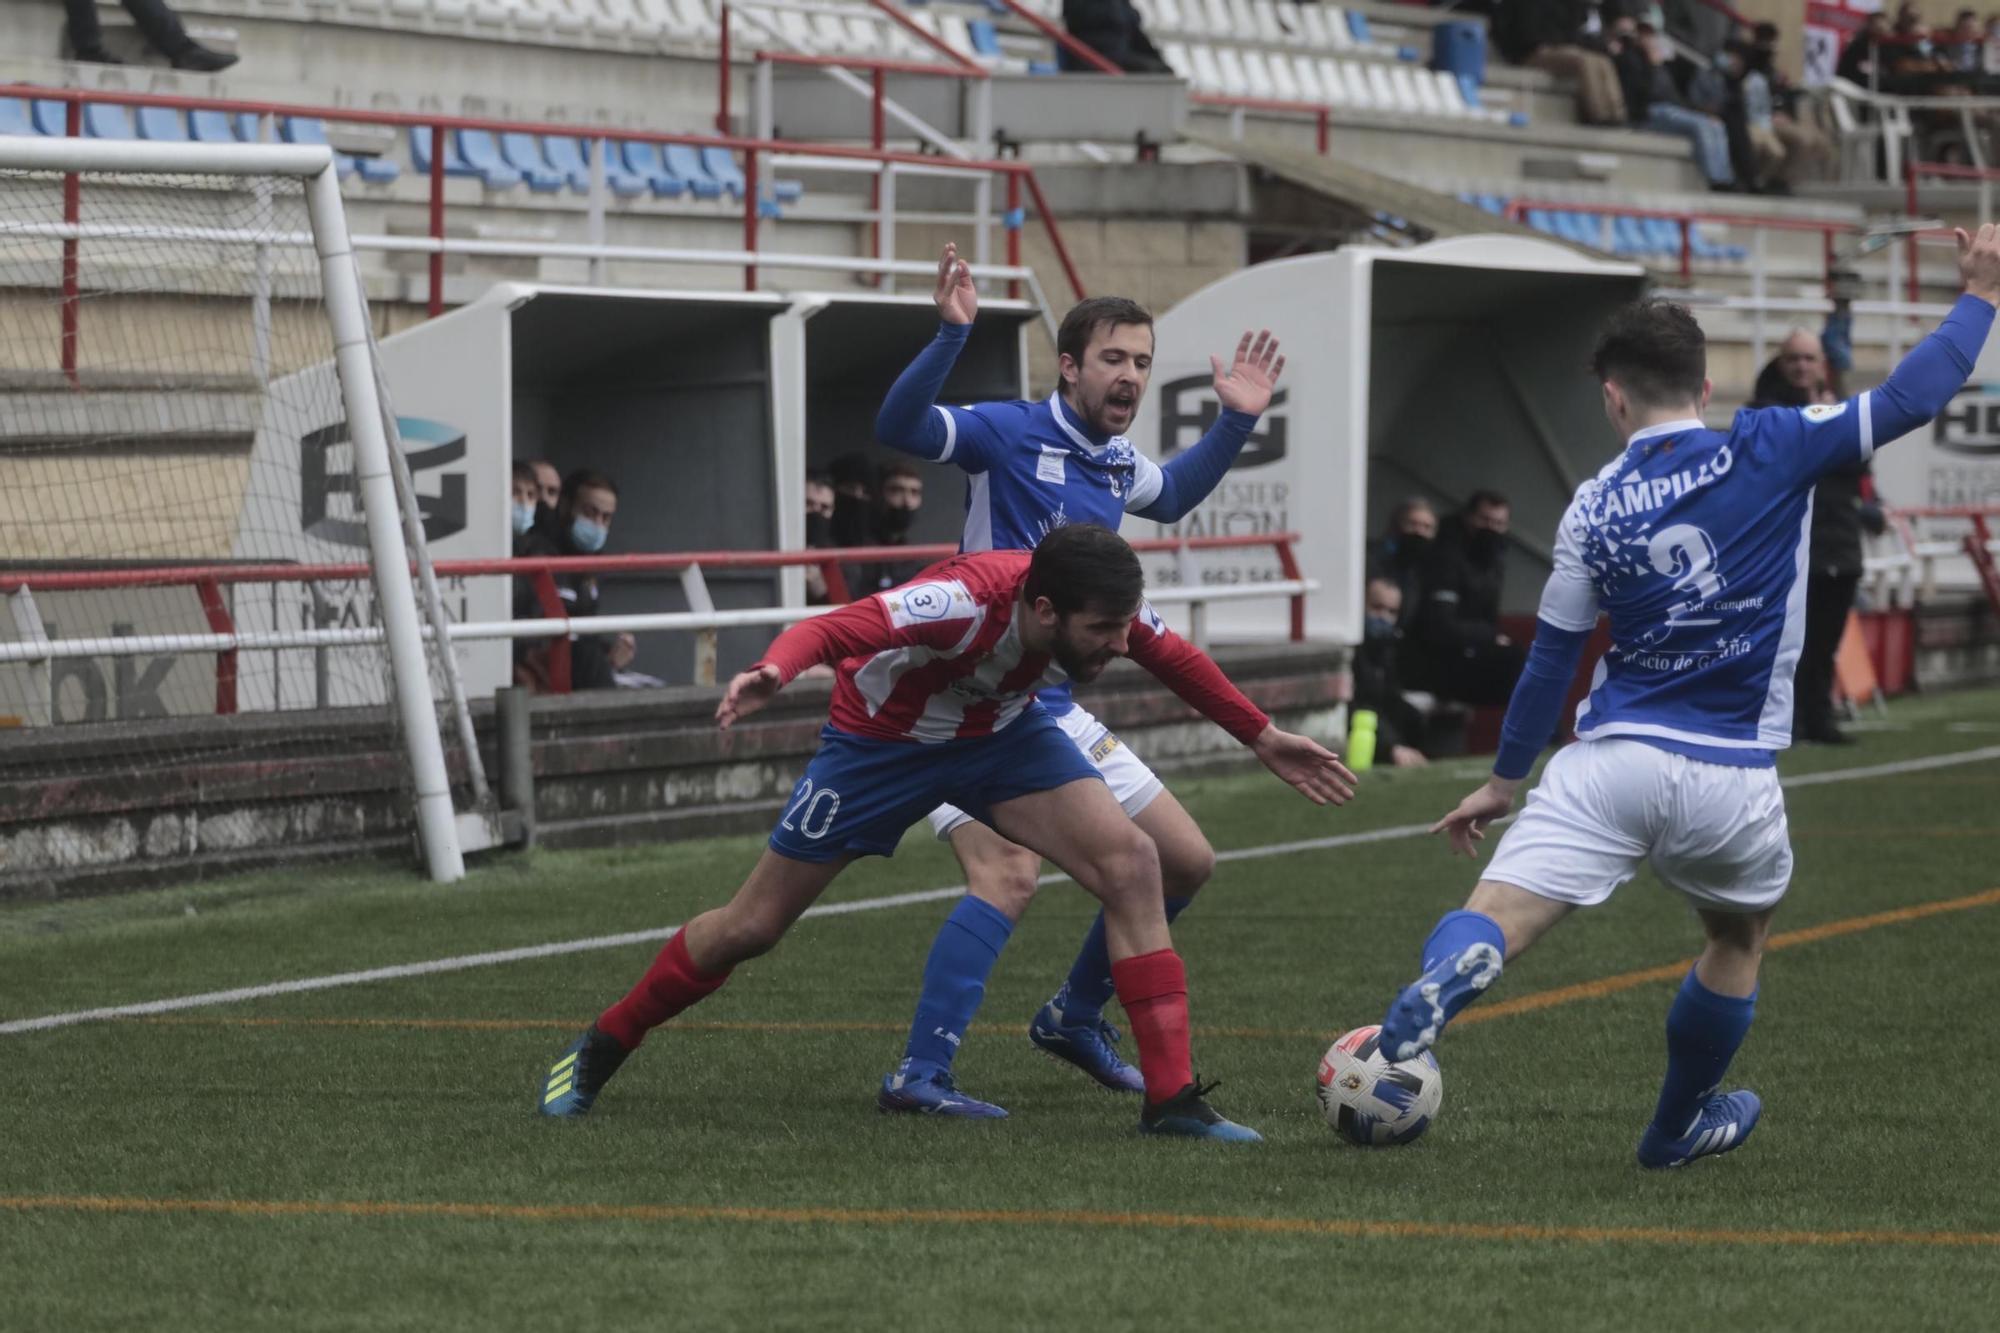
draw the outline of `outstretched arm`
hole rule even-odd
[[[985,467],[983,440],[970,437],[963,428],[978,425],[936,402],[968,337],[977,311],[977,291],[968,267],[958,256],[955,244],[947,244],[941,257],[934,299],[942,320],[936,336],[896,380],[877,416],[876,435],[884,445],[933,462],[954,462],[975,472]]]
[[[797,623],[779,635],[759,661],[732,679],[716,712],[717,725],[723,729],[765,707],[785,685],[810,666],[834,663],[850,657],[892,646],[896,635],[880,598],[872,596]]]
[[[1279,342],[1266,331],[1242,334],[1232,365],[1226,371],[1217,357],[1211,357],[1216,393],[1223,409],[1212,428],[1195,444],[1158,469],[1159,489],[1152,497],[1136,494],[1130,509],[1143,517],[1166,523],[1177,522],[1208,496],[1234,463],[1272,397],[1285,360],[1279,352]]]
[[[1354,795],[1355,776],[1334,755],[1309,738],[1278,730],[1267,715],[1238,690],[1211,658],[1186,640],[1168,630],[1150,606],[1143,606],[1131,629],[1130,652],[1132,659],[1172,689],[1176,695],[1251,749],[1271,771],[1317,804],[1343,804]]]

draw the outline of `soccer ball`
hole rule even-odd
[[[1438,1063],[1428,1050],[1413,1060],[1391,1063],[1379,1049],[1379,1025],[1368,1025],[1343,1034],[1327,1051],[1318,1065],[1317,1097],[1326,1122],[1345,1139],[1362,1146],[1387,1146],[1409,1143],[1423,1134],[1441,1106],[1442,1082]]]

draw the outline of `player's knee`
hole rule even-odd
[[[759,905],[732,908],[728,911],[718,933],[720,950],[728,955],[731,965],[770,952],[784,936],[791,922],[784,914]]]
[[[1164,893],[1170,898],[1189,898],[1194,896],[1212,876],[1216,863],[1215,852],[1205,838],[1199,838],[1192,845],[1176,847],[1170,855],[1161,853],[1160,868]]]
[[[1705,933],[1713,946],[1753,958],[1761,958],[1768,937],[1770,921],[1770,912],[1748,914],[1705,912],[1703,918]]]
[[[970,887],[973,894],[1015,921],[1020,919],[1038,890],[1040,858],[1031,853],[985,860],[969,873]]]
[[[1092,849],[1084,869],[1084,887],[1105,900],[1130,894],[1156,894],[1160,892],[1161,866],[1157,848],[1152,839],[1135,826],[1126,823],[1119,835],[1108,837]]]

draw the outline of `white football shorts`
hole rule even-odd
[[[1601,903],[1648,860],[1661,880],[1705,909],[1749,913],[1773,907],[1786,892],[1794,865],[1783,798],[1775,769],[1732,767],[1699,761],[1634,740],[1616,737],[1572,743],[1553,756],[1519,816],[1507,829],[1481,878],[1511,884],[1543,897],[1583,906]]]
[[[1135,817],[1165,789],[1155,773],[1086,709],[1073,705],[1069,711],[1055,719],[1058,725],[1093,763],[1128,816]],[[937,838],[947,842],[952,831],[973,819],[954,805],[944,804],[932,811],[928,819]]]

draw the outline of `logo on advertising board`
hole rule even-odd
[[[343,420],[301,437],[300,516],[302,530],[313,538],[339,545],[366,549],[368,540],[350,453],[347,425]],[[455,426],[431,420],[399,417],[397,421],[426,540],[433,543],[464,530],[467,522],[467,476],[464,466],[445,468],[462,463],[468,453],[465,433]],[[435,492],[426,493],[426,473],[437,472]],[[337,510],[331,499],[336,494],[349,497]]]
[[[2000,398],[1987,391],[1974,390],[1960,395],[1932,424],[1933,443],[1942,450],[1979,457],[2000,456]]]
[[[1192,446],[1214,425],[1222,410],[1213,393],[1213,376],[1205,372],[1170,381],[1161,387],[1160,430],[1157,453],[1163,463],[1180,451]],[[1277,462],[1284,457],[1288,445],[1288,389],[1278,389],[1260,421],[1259,429],[1250,435],[1232,470],[1253,468]]]

